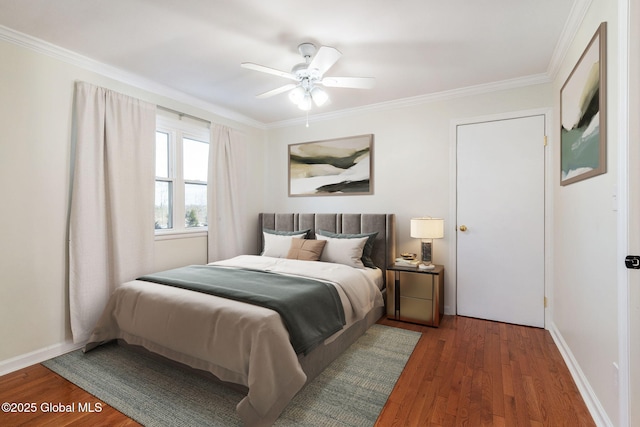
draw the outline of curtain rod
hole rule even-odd
[[[208,120],[195,116],[185,113],[166,107],[157,104],[157,108],[177,115],[181,118],[186,117],[206,123],[210,125],[213,123],[209,120]]]

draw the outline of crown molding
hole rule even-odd
[[[152,93],[157,94],[236,122],[264,130],[304,124],[307,120],[306,116],[292,119],[268,123],[261,122],[234,111],[223,108],[133,73],[100,62],[45,41],[0,25],[0,39],[36,52]],[[320,114],[310,115],[308,119],[311,122],[325,121],[370,112],[401,108],[504,90],[538,84],[549,83],[554,79],[588,9],[593,0],[576,0],[573,6],[555,50],[546,73],[434,93],[405,98]]]
[[[518,88],[533,85],[549,83],[552,81],[547,74],[543,73],[524,77],[500,81],[439,92],[394,100],[326,113],[313,115],[308,116],[309,123],[329,120],[357,115],[366,112],[382,111],[438,102],[459,98]],[[306,116],[298,118],[270,123],[266,125],[268,129],[279,128],[303,124],[307,122]]]
[[[221,117],[260,129],[266,129],[265,124],[233,111],[215,105],[138,75],[98,61],[45,41],[0,25],[0,40],[8,42],[83,69],[87,70],[132,86],[203,110]]]
[[[576,35],[593,0],[575,0],[564,27],[553,53],[546,73],[491,83],[401,99],[323,114],[309,116],[308,121],[313,122],[328,120],[354,115],[367,111],[383,110],[410,106],[474,95],[537,84],[552,82],[556,77],[573,40]],[[270,123],[266,125],[268,129],[298,125],[306,123],[307,118],[294,119]]]
[[[547,72],[551,80],[555,80],[567,53],[593,0],[575,0],[564,27],[553,53],[551,60],[548,67]]]

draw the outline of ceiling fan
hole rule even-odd
[[[283,71],[249,62],[241,63],[241,67],[286,78],[295,81],[285,85],[258,95],[257,98],[262,99],[289,91],[289,97],[291,101],[304,111],[311,110],[312,102],[319,106],[323,105],[328,99],[328,95],[322,87],[331,87],[365,89],[369,89],[373,87],[376,79],[369,77],[324,77],[324,73],[328,71],[338,60],[342,55],[335,47],[323,46],[316,50],[316,46],[311,43],[303,43],[298,46],[298,50],[305,61],[294,66],[290,72]]]

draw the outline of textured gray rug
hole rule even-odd
[[[110,344],[85,354],[78,350],[42,363],[47,367],[145,426],[241,426],[234,408],[242,398],[241,394],[187,370],[121,346]],[[275,426],[370,426],[374,424],[419,338],[420,333],[374,324],[365,334],[294,398],[277,421]]]

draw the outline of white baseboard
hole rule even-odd
[[[614,427],[606,412],[602,406],[579,365],[573,355],[569,347],[563,338],[555,323],[550,322],[548,329],[568,368],[591,415],[596,425],[600,427]]]
[[[40,363],[44,361],[78,349],[84,346],[85,343],[74,343],[71,341],[67,341],[62,343],[43,348],[38,350],[11,358],[6,360],[0,361],[0,376],[7,374],[32,365]]]

